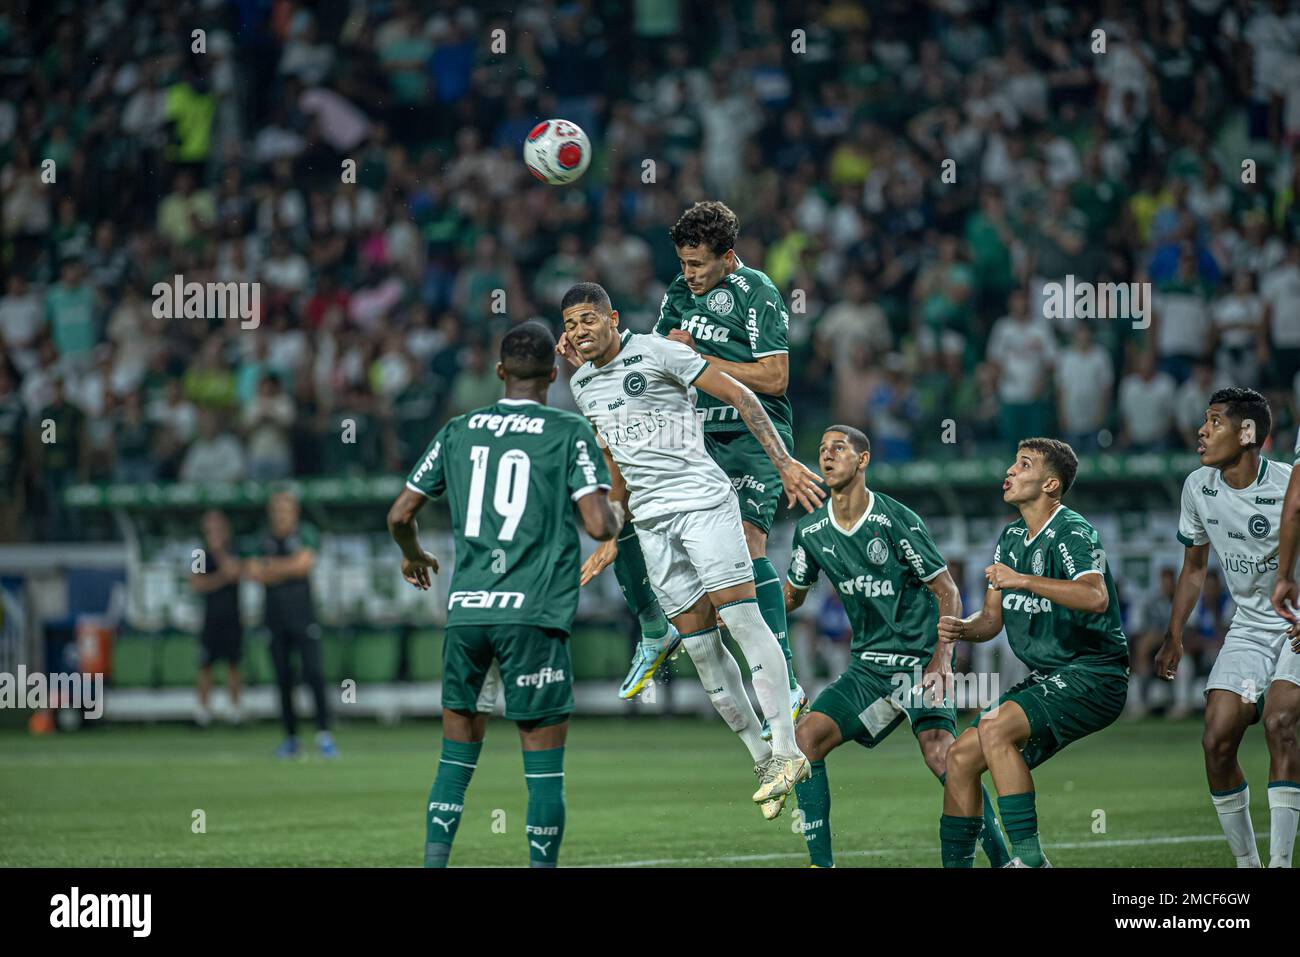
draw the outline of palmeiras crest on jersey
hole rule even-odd
[[[712,312],[723,315],[729,314],[732,310],[734,300],[732,294],[727,289],[718,289],[710,293],[706,300],[706,307]]]
[[[867,548],[867,556],[870,561],[878,565],[883,565],[888,557],[888,549],[885,543],[881,538],[877,537],[870,542]]]
[[[1042,550],[1039,549],[1034,552],[1032,559],[1032,571],[1035,576],[1041,576],[1044,570],[1045,564],[1044,556]]]
[[[642,395],[646,390],[648,386],[648,382],[644,374],[637,372],[632,372],[625,376],[623,382],[623,388],[626,394],[631,397],[636,397]]]

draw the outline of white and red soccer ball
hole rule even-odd
[[[523,146],[523,154],[526,166],[533,176],[551,185],[562,185],[571,183],[580,178],[589,166],[591,155],[590,141],[584,131],[574,123],[561,119],[550,119],[537,124],[528,135]]]

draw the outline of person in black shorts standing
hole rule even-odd
[[[238,593],[241,565],[231,549],[231,528],[224,514],[211,509],[202,516],[204,548],[203,562],[195,566],[190,585],[205,599],[196,690],[198,701],[196,724],[207,728],[211,720],[209,702],[212,685],[212,664],[221,661],[226,662],[229,694],[232,709],[231,722],[238,725],[240,718],[242,631]]]
[[[277,676],[282,717],[286,738],[275,754],[286,759],[299,753],[293,697],[295,679],[292,656],[296,650],[302,662],[303,675],[312,691],[316,708],[317,744],[322,757],[335,758],[338,752],[329,728],[330,717],[322,672],[320,628],[315,619],[309,578],[319,541],[315,527],[299,522],[300,508],[297,498],[287,490],[272,495],[268,504],[269,526],[261,547],[262,557],[248,560],[245,566],[246,575],[266,588],[265,616],[270,635],[270,650]]]

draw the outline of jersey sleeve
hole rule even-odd
[[[656,362],[661,371],[668,377],[688,387],[704,372],[708,365],[707,359],[684,344],[662,338],[656,345],[654,352]]]
[[[451,425],[450,423],[440,430],[419,461],[409,474],[406,483],[407,488],[429,498],[438,498],[446,492],[446,476],[444,464],[443,446],[448,436]]]
[[[567,481],[571,499],[575,502],[587,495],[601,489],[610,490],[611,482],[604,456],[600,453],[594,432],[586,421],[576,420],[569,441],[569,464]]]
[[[1186,547],[1205,545],[1210,541],[1206,533],[1199,507],[1196,473],[1194,473],[1185,480],[1182,493],[1177,538]]]
[[[791,586],[801,590],[806,590],[817,582],[820,570],[810,552],[798,539],[800,534],[797,529],[795,545],[792,550],[787,578]]]
[[[899,557],[910,566],[920,581],[929,582],[947,569],[947,564],[924,523],[917,514],[908,509],[901,509],[895,516],[891,529]]]
[[[1056,538],[1056,547],[1061,558],[1066,575],[1071,580],[1076,580],[1087,574],[1105,574],[1105,555],[1095,530],[1085,525],[1072,524],[1065,527]]]
[[[777,289],[765,283],[759,286],[750,300],[745,324],[750,331],[750,343],[752,355],[756,359],[789,352],[788,337],[789,314]]]
[[[666,337],[670,331],[680,326],[681,314],[678,299],[674,294],[674,288],[677,284],[676,279],[664,293],[654,331],[657,335]]]

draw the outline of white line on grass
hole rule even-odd
[[[577,865],[583,867],[626,867],[687,866],[714,863],[729,863],[740,864],[789,859],[807,859],[806,851],[747,855],[711,856],[690,858],[656,859],[629,861],[610,861]],[[1213,835],[1194,835],[1086,841],[1046,844],[1045,849],[1080,849],[1170,845],[1224,841],[1222,833]],[[936,852],[936,848],[900,848],[891,850],[878,849],[837,852],[835,856],[860,858],[892,856],[902,854]]]

